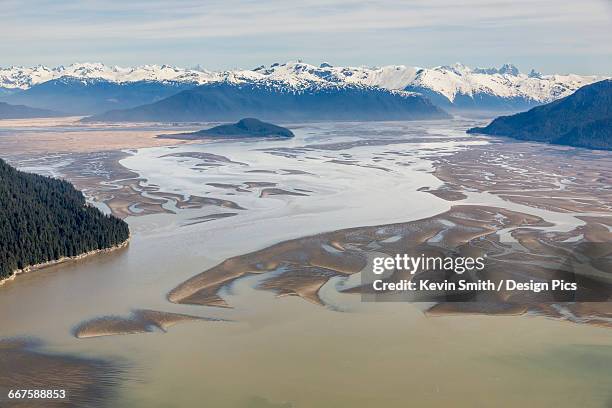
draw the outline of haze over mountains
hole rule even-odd
[[[326,94],[320,99],[336,99],[336,107],[348,101],[345,97],[357,95],[362,99],[383,101],[388,105],[386,109],[372,114],[370,119],[403,118],[406,112],[406,101],[417,102],[416,96],[399,91],[418,92],[439,107],[449,111],[468,111],[515,112],[555,100],[570,94],[580,87],[601,79],[596,76],[566,75],[543,75],[533,71],[528,74],[521,73],[513,65],[505,65],[500,68],[473,69],[460,64],[430,68],[421,68],[401,65],[372,68],[334,66],[324,63],[318,67],[298,61],[247,70],[214,72],[198,69],[185,69],[168,66],[145,66],[133,68],[112,67],[101,64],[77,64],[52,68],[38,66],[30,68],[14,67],[0,69],[0,101],[85,115],[99,114],[112,109],[125,109],[154,103],[200,85],[192,95],[199,94],[207,86],[217,92],[226,91],[232,105],[240,105],[236,98],[246,98],[246,104],[256,105],[262,103],[262,92],[280,97],[285,103],[289,94],[300,103],[313,100],[299,95]],[[257,116],[259,111],[248,108],[227,117],[214,118],[219,120],[234,119],[250,115]],[[417,117],[437,116],[433,110],[427,114],[423,111]],[[191,120],[202,115],[187,115],[183,120]],[[155,107],[142,107],[137,115]],[[352,112],[361,114],[367,104]],[[426,102],[414,104],[421,107]],[[345,113],[342,118],[352,116]]]
[[[14,119],[37,118],[54,117],[63,116],[63,114],[61,113],[45,109],[32,108],[27,106],[21,105],[13,105],[2,102],[0,102],[0,119]]]
[[[442,119],[450,117],[447,113],[419,94],[392,90],[376,87],[350,84],[314,86],[297,89],[277,83],[248,83],[216,82],[198,86],[154,103],[123,110],[114,110],[87,118],[88,121],[120,122],[141,122],[152,121],[175,122],[210,121],[231,121],[244,117],[256,117],[263,120],[274,121],[312,121],[341,120],[345,121]]]
[[[88,115],[119,108],[127,108],[157,101],[194,86],[190,83],[167,81],[162,82],[154,81],[120,82],[109,81],[104,79],[90,78],[60,77],[34,86],[28,89],[14,93],[2,99],[16,104],[21,104],[44,109],[60,109],[65,112],[75,115]]]

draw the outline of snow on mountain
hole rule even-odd
[[[239,70],[214,72],[198,69],[186,69],[164,65],[147,65],[130,68],[124,68],[116,66],[109,66],[99,63],[79,63],[51,68],[40,65],[31,68],[19,67],[0,68],[0,88],[25,90],[42,83],[60,78],[99,79],[117,83],[125,83],[143,81],[173,81],[201,85],[206,83],[226,81],[232,83],[258,83],[279,84],[297,89],[315,86],[341,86],[345,83],[350,84],[372,86],[381,86],[385,88],[401,90],[414,74],[414,68],[400,67],[408,73],[408,79],[393,67],[373,68],[349,68],[337,67],[321,68],[299,62],[291,62],[284,64],[275,64],[267,70],[264,66],[251,70]]]
[[[0,88],[11,88],[28,89],[32,86],[63,77],[70,77],[84,79],[101,79],[117,83],[147,81],[171,81],[201,84],[211,80],[218,80],[218,74],[201,70],[185,69],[164,65],[146,65],[133,68],[124,68],[116,66],[109,66],[99,63],[77,63],[66,66],[61,66],[50,68],[40,65],[31,68],[19,67],[0,68]]]
[[[274,80],[296,87],[315,84],[351,84],[381,87],[394,90],[414,90],[425,89],[441,94],[453,103],[457,95],[473,97],[479,94],[486,94],[504,98],[524,98],[539,103],[545,103],[568,95],[581,87],[604,78],[598,76],[562,75],[543,75],[533,71],[528,74],[523,74],[512,64],[505,64],[501,68],[473,69],[461,64],[428,68],[411,67],[402,65],[378,67],[336,67],[324,62],[320,67],[300,62],[291,62],[284,64],[273,64],[270,68],[260,67],[252,71],[243,71],[235,72],[233,78],[238,81],[261,80]]]
[[[301,62],[290,62],[283,64],[272,64],[271,68],[260,67],[255,70],[268,78],[288,83],[294,86],[316,83],[321,84],[329,83],[338,85],[346,83],[354,85],[375,86],[393,90],[403,90],[414,78],[418,68],[402,66],[368,67],[335,67],[327,63],[323,63],[319,67]]]
[[[524,98],[540,103],[545,103],[568,95],[583,86],[604,78],[595,76],[565,75],[542,75],[532,71],[529,75],[521,73],[516,67],[507,64],[498,69],[472,69],[461,64],[419,70],[413,80],[407,86],[413,89],[424,88],[445,96],[450,102],[454,102],[458,95],[473,97],[478,94],[492,95],[503,98]]]
[[[200,84],[225,81],[232,83],[256,83],[277,88],[287,87],[294,90],[316,87],[338,87],[346,85],[375,86],[393,90],[402,90],[422,92],[431,97],[443,97],[442,101],[452,105],[458,97],[474,99],[488,97],[526,101],[535,104],[545,103],[569,95],[577,89],[603,78],[595,76],[565,75],[543,75],[533,70],[528,74],[521,73],[514,65],[507,64],[499,68],[470,68],[461,64],[428,68],[406,66],[362,67],[337,67],[327,63],[316,66],[297,61],[260,67],[250,70],[242,70],[213,72],[200,69],[186,69],[165,65],[147,65],[131,68],[113,67],[98,63],[80,63],[52,68],[39,65],[31,68],[18,67],[0,68],[0,88],[23,90],[51,80],[66,77],[85,79],[100,79],[116,83],[125,83],[142,81],[173,82]]]

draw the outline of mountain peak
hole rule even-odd
[[[502,65],[498,71],[499,73],[503,75],[507,75],[518,76],[520,73],[519,69],[514,65],[509,63],[505,63],[507,64]]]
[[[469,129],[467,133],[477,133],[510,137],[522,140],[528,140],[596,149],[612,150],[612,109],[610,109],[612,98],[612,80],[603,80],[583,87],[568,97],[543,105],[538,106],[528,111],[509,116],[501,116],[495,119],[486,127]]]
[[[510,63],[506,63],[499,68],[477,68],[473,70],[474,73],[490,75],[501,74],[499,75],[504,75],[517,76],[521,74],[519,69],[514,65]]]
[[[122,84],[147,81],[151,82],[181,84],[185,86],[224,82],[236,84],[255,84],[266,87],[281,88],[287,92],[301,92],[308,89],[319,88],[328,89],[349,86],[378,87],[396,91],[422,92],[433,99],[440,96],[444,99],[435,103],[454,103],[458,95],[468,102],[479,95],[507,100],[522,100],[531,103],[543,103],[568,95],[580,87],[603,78],[594,76],[566,75],[545,75],[532,71],[529,75],[521,74],[517,67],[508,63],[498,68],[471,68],[461,63],[430,68],[399,65],[373,67],[335,66],[325,61],[317,66],[297,60],[244,70],[208,71],[199,66],[185,69],[169,65],[145,65],[133,67],[107,66],[99,62],[84,62],[51,68],[45,66],[0,68],[0,87],[10,90],[6,94],[31,88],[39,84],[64,77],[89,82],[96,80]]]
[[[528,75],[528,77],[532,78],[536,78],[541,79],[543,77],[542,73],[539,72],[532,68]]]

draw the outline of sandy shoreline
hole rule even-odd
[[[350,228],[282,242],[254,252],[233,257],[187,280],[169,292],[168,300],[174,303],[205,306],[232,307],[221,294],[223,289],[247,275],[262,274],[264,278],[258,288],[273,291],[279,296],[293,295],[322,306],[335,307],[318,294],[331,279],[337,279],[326,294],[361,294],[363,302],[389,301],[433,302],[425,311],[426,315],[434,316],[460,314],[509,315],[533,314],[595,326],[612,327],[609,320],[612,310],[609,300],[612,281],[606,276],[607,260],[612,251],[610,245],[588,240],[594,236],[581,230],[572,234],[547,232],[553,225],[540,217],[503,208],[477,205],[455,205],[447,212],[428,218],[402,223]],[[534,293],[504,289],[497,291],[434,292],[407,298],[391,292],[373,293],[367,282],[369,260],[375,256],[431,256],[442,257],[457,253],[463,256],[486,258],[486,268],[475,275],[467,274],[448,277],[436,270],[427,270],[414,275],[397,270],[384,280],[440,281],[444,280],[493,281],[496,287],[507,280],[528,283],[532,281],[547,282],[553,279],[575,280],[579,286],[575,294],[563,295],[551,292]],[[514,242],[503,237],[508,230]],[[348,279],[356,273],[359,279]],[[574,241],[575,236],[584,237]]]
[[[177,403],[168,391],[182,387],[197,391],[194,406],[216,391],[204,390],[201,378],[214,389],[228,387],[228,395],[245,391],[253,369],[287,382],[288,389],[302,383],[313,395],[326,390],[363,399],[372,384],[370,378],[356,379],[351,375],[364,371],[343,365],[346,360],[374,364],[402,389],[408,375],[438,377],[443,371],[429,360],[433,352],[448,355],[447,366],[458,370],[439,378],[446,387],[463,377],[466,388],[478,382],[487,388],[507,384],[508,392],[534,385],[531,378],[523,379],[522,365],[514,382],[511,361],[569,344],[606,344],[612,313],[607,303],[582,303],[560,309],[526,299],[502,293],[502,298],[469,303],[405,304],[370,304],[363,302],[359,275],[374,255],[404,253],[411,243],[432,250],[463,246],[470,251],[496,249],[512,238],[527,247],[527,256],[497,254],[500,262],[538,261],[532,255],[572,243],[609,241],[612,221],[606,208],[609,179],[603,157],[566,157],[556,148],[535,149],[529,144],[453,145],[461,136],[399,143],[385,124],[377,124],[373,148],[367,132],[352,142],[360,127],[320,127],[308,130],[308,151],[298,144],[259,153],[266,146],[213,145],[166,148],[58,153],[15,153],[10,159],[33,173],[49,171],[72,182],[92,201],[127,219],[138,239],[127,252],[57,268],[57,273],[28,277],[5,288],[3,308],[7,316],[7,337],[32,331],[70,357],[76,349],[93,356],[111,354],[134,363],[135,382],[119,380],[120,403],[141,394],[143,406]],[[575,390],[576,379],[604,384],[607,371],[597,371],[586,377],[564,351],[551,357],[550,389],[537,384],[543,398],[558,394],[559,378],[572,380],[566,389]],[[283,400],[273,394],[280,386],[262,381],[252,389],[273,400]],[[392,214],[393,205],[374,199],[382,191],[407,208]],[[465,395],[462,382],[437,404],[451,403]],[[30,380],[45,384],[47,370],[24,372]],[[28,352],[23,369],[39,367],[38,355]],[[382,344],[372,359],[360,360],[371,343]],[[580,351],[579,360],[598,357],[602,362],[608,354]],[[316,375],[322,363],[335,367],[330,377]],[[326,206],[316,203],[345,190],[359,192],[325,201]],[[190,323],[211,321],[205,315],[235,322],[231,324]],[[153,401],[151,389],[169,397]],[[405,131],[419,133],[418,124],[408,124]],[[504,277],[505,269],[496,268],[492,277]],[[303,406],[323,406],[306,397]],[[329,223],[326,213],[346,220]],[[427,203],[431,210],[422,214],[419,202]],[[532,269],[523,277],[537,276],[542,270]],[[389,188],[371,188],[370,179]],[[418,390],[413,399],[422,402],[423,392]],[[502,360],[479,362],[491,355]],[[178,174],[156,174],[159,168]],[[399,363],[393,375],[390,362]],[[509,381],[493,381],[500,374]],[[399,365],[406,360],[414,370]],[[22,351],[14,346],[6,354]],[[370,167],[378,164],[391,172]],[[593,389],[583,385],[585,395]]]
[[[131,236],[126,240],[118,245],[111,247],[91,251],[71,257],[62,257],[58,259],[38,264],[28,266],[24,268],[15,271],[8,277],[0,280],[0,287],[7,283],[16,279],[18,275],[24,274],[61,264],[80,260],[94,255],[112,252],[124,248],[128,246],[131,238]]]
[[[460,205],[468,204],[470,192],[477,191],[492,194],[502,199],[533,208],[533,212],[522,210],[525,215],[536,215],[538,207],[555,212],[597,212],[603,215],[579,218],[585,220],[587,225],[569,234],[563,235],[563,239],[573,239],[581,234],[588,240],[604,239],[610,235],[606,229],[610,206],[595,199],[603,194],[606,198],[610,194],[600,187],[611,179],[606,167],[610,160],[604,155],[581,151],[568,158],[564,152],[568,149],[544,146],[536,154],[528,143],[500,143],[493,139],[491,144],[476,146],[448,155],[428,155],[434,166],[433,174],[445,184],[435,189],[424,186],[417,190]],[[121,218],[158,213],[173,213],[164,205],[171,202],[177,210],[200,208],[207,205],[244,210],[232,201],[216,198],[191,195],[187,198],[181,194],[166,192],[153,185],[149,186],[142,176],[122,166],[118,161],[130,154],[118,150],[96,153],[98,142],[92,143],[92,138],[84,137],[79,145],[86,152],[69,153],[72,160],[69,166],[60,169],[68,179],[95,201],[106,204],[114,215]],[[330,278],[339,274],[354,273],[359,270],[341,271],[318,265],[295,265],[293,271],[264,282],[260,288],[277,291],[279,295],[298,295],[311,302],[322,304],[317,293]],[[242,275],[234,268],[230,271],[224,271],[215,285],[210,280],[188,296],[183,291],[198,279],[197,275],[169,293],[169,298],[172,302],[227,306],[215,293],[222,285]],[[232,183],[206,183],[212,187],[239,193],[257,193],[260,198],[276,195],[293,196],[306,196],[310,194],[278,188],[276,183],[232,180]],[[174,152],[163,156],[202,160],[195,166],[216,167],[232,164],[249,167],[246,163],[236,162],[227,157],[207,152]],[[315,147],[324,150],[349,149],[374,142],[361,140],[353,142],[335,143],[282,149],[294,158]],[[153,147],[157,143],[150,136],[160,131],[148,131],[146,135],[136,131],[125,130],[141,142]],[[383,139],[374,141],[376,145],[388,146],[399,141]],[[530,154],[547,157],[552,160],[528,160]],[[355,158],[337,164],[362,165]],[[102,173],[89,174],[87,170],[93,167],[103,169]],[[578,162],[584,170],[577,169],[567,163]],[[213,214],[204,216],[202,220],[221,218]],[[441,212],[431,219],[444,219],[446,214]],[[268,264],[278,264],[280,259],[267,259]],[[55,261],[41,266],[49,266],[62,261]],[[503,154],[498,152],[500,145],[504,146]],[[443,230],[434,230],[432,237]],[[421,221],[416,220],[404,224],[414,224]],[[63,139],[55,137],[60,144]],[[583,178],[589,183],[580,183]],[[342,157],[351,156],[343,152]]]

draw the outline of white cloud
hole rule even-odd
[[[241,52],[238,41],[243,40],[245,47],[257,46],[256,39],[268,42],[259,46],[281,50],[310,38],[316,41],[342,38],[353,46],[397,46],[403,42],[420,44],[413,38],[396,38],[400,36],[424,35],[420,42],[425,46],[438,46],[443,53],[445,45],[462,48],[470,52],[476,47],[486,47],[486,52],[491,52],[491,40],[496,41],[501,53],[505,50],[512,53],[522,47],[526,54],[541,55],[566,51],[601,53],[605,58],[612,59],[612,46],[608,43],[612,35],[612,13],[606,0],[583,0],[579,2],[567,2],[555,0],[465,0],[460,2],[448,0],[395,0],[373,1],[339,0],[304,0],[298,1],[264,0],[161,1],[92,0],[86,1],[36,0],[24,7],[21,1],[3,0],[0,26],[1,50],[4,62],[13,55],[23,55],[22,48],[54,47],[59,54],[71,55],[94,45],[108,51],[114,44],[124,47],[132,42],[135,48],[147,42],[160,44],[160,51],[176,52],[176,47],[188,52],[188,44],[193,43],[193,52],[200,50],[197,41],[233,41]],[[382,50],[365,48],[364,59],[370,54],[379,54]],[[341,56],[350,51],[340,49],[334,55]],[[383,42],[374,45],[370,37]],[[321,51],[327,51],[325,44],[321,44]],[[420,50],[414,50],[416,60]]]

